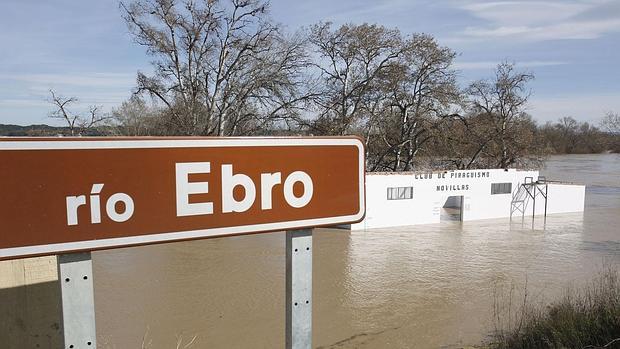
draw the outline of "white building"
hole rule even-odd
[[[532,216],[533,210],[538,215],[546,213],[550,214],[583,211],[585,199],[585,185],[580,185],[547,181],[539,176],[539,172],[510,169],[487,169],[483,170],[467,170],[421,173],[368,173],[366,177],[366,215],[363,221],[351,226],[352,230],[434,223],[438,223],[444,220],[458,220],[465,221],[494,218]]]

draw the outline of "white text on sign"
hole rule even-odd
[[[312,200],[314,189],[312,178],[305,171],[295,171],[289,174],[282,182],[282,172],[261,173],[258,184],[248,175],[241,173],[234,173],[233,164],[222,164],[221,169],[221,213],[244,212],[253,206],[256,200],[257,192],[257,187],[260,188],[260,210],[271,210],[273,189],[279,185],[283,185],[283,193],[286,203],[293,208],[303,208]],[[190,203],[189,196],[195,194],[209,194],[209,182],[189,182],[189,176],[193,174],[211,174],[211,162],[188,162],[175,164],[176,194],[176,213],[178,217],[186,216],[209,215],[214,213],[214,202],[206,202]],[[92,184],[90,196],[84,195],[66,196],[67,226],[79,225],[78,211],[81,206],[88,206],[90,210],[90,224],[96,224],[101,223],[101,195],[105,184]],[[114,193],[105,200],[105,212],[108,218],[115,222],[125,222],[133,216],[135,209],[134,201],[131,196],[125,193]],[[244,197],[238,200],[233,195],[234,189],[239,186],[244,189]],[[296,183],[300,183],[303,187],[303,194],[296,196],[293,189]],[[123,203],[123,208],[119,210],[118,203]]]

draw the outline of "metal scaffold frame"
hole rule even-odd
[[[544,200],[544,218],[546,221],[548,201],[548,182],[544,176],[539,176],[536,182],[532,177],[525,177],[524,182],[518,186],[520,187],[513,196],[511,203],[511,210],[510,214],[511,220],[513,215],[517,211],[521,213],[523,220],[530,200],[532,201],[532,219],[534,219],[536,212],[536,200],[537,196],[542,196]]]

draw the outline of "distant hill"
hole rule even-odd
[[[39,136],[50,136],[69,135],[71,130],[67,127],[59,127],[42,124],[25,126],[8,124],[0,124],[0,136],[28,136],[32,137]],[[90,136],[102,135],[102,132],[96,129],[91,129],[86,134]]]

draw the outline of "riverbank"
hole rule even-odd
[[[512,293],[503,295],[495,299],[494,306],[495,329],[493,333],[493,341],[489,347],[495,349],[533,349],[556,348],[620,348],[620,275],[616,267],[606,266],[592,280],[582,287],[575,289],[567,288],[559,299],[547,304],[532,302],[528,297],[528,291],[525,289],[523,299],[512,304]]]

